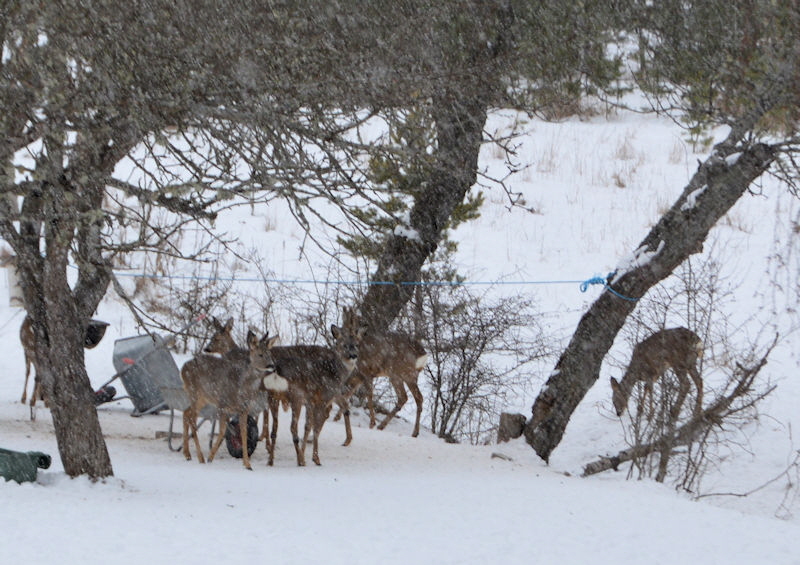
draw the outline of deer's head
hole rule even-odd
[[[276,366],[271,353],[271,349],[278,339],[278,335],[270,337],[266,334],[261,340],[252,330],[248,330],[247,341],[249,351],[250,367],[251,374],[253,374],[262,380],[276,375]]]
[[[345,364],[350,372],[354,369],[358,358],[359,345],[366,331],[366,326],[360,325],[357,315],[349,308],[345,307],[343,310],[343,323],[341,328],[336,325],[331,325],[331,333],[334,338],[334,349],[343,363]]]
[[[612,402],[616,413],[618,417],[621,417],[627,409],[628,397],[622,386],[615,378],[611,377],[610,379],[610,383],[612,391]]]
[[[223,326],[216,318],[212,318],[212,322],[215,332],[210,339],[208,345],[204,348],[204,352],[211,354],[215,353],[220,354],[224,354],[236,348],[236,344],[231,335],[234,320],[231,317]]]

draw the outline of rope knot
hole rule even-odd
[[[606,290],[607,290],[619,298],[629,301],[634,302],[638,301],[638,298],[633,298],[624,296],[609,286],[608,282],[616,273],[612,272],[605,278],[599,276],[595,276],[582,282],[580,285],[581,292],[587,292],[589,285],[603,285]]]

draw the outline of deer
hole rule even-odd
[[[428,359],[428,355],[420,341],[400,332],[387,332],[382,334],[366,334],[360,344],[358,360],[354,374],[350,381],[350,388],[347,394],[352,395],[358,387],[363,385],[366,389],[371,428],[375,427],[376,421],[374,406],[373,383],[374,379],[383,376],[388,377],[396,395],[396,405],[377,427],[382,431],[402,408],[407,401],[406,386],[416,402],[416,418],[411,437],[418,437],[423,403],[423,397],[418,385],[418,378]],[[359,323],[351,311],[350,314],[353,319],[346,322],[355,325]]]
[[[305,466],[305,447],[310,433],[313,432],[313,446],[312,461],[317,465],[321,465],[318,442],[322,428],[329,415],[333,403],[338,403],[345,413],[346,446],[352,438],[350,429],[346,390],[346,385],[356,365],[365,329],[350,323],[355,320],[349,314],[349,310],[345,308],[343,328],[332,324],[330,330],[334,340],[333,348],[315,345],[273,346],[271,352],[276,371],[274,379],[264,379],[264,385],[270,393],[280,393],[271,397],[270,408],[274,408],[273,417],[277,427],[277,411],[280,394],[284,394],[290,404],[292,417],[290,427],[298,466]],[[306,412],[305,430],[302,442],[298,434],[298,424],[300,413],[305,406]],[[268,466],[274,464],[275,436],[268,444],[269,454]]]
[[[266,447],[270,456],[269,465],[274,464],[274,442],[277,436],[279,413],[281,405],[285,411],[289,409],[289,400],[285,390],[267,390],[268,396],[268,405],[263,412],[263,429],[258,441],[265,439]],[[217,319],[212,317],[210,321],[215,330],[203,352],[210,354],[217,354],[223,357],[238,356],[242,350],[236,343],[231,333],[233,326],[233,318],[229,318],[225,324],[221,324]],[[271,431],[269,420],[270,412],[272,416],[272,422]],[[348,426],[347,431],[348,438],[352,436]],[[350,444],[347,440],[345,445]]]
[[[30,317],[26,316],[21,325],[20,330],[20,341],[23,347],[25,362],[25,379],[23,391],[20,403],[25,404],[27,400],[27,390],[29,379],[31,365],[38,376],[38,369],[36,368],[35,345],[35,338]],[[38,382],[38,380],[35,376],[34,383],[34,389],[32,393],[31,402],[30,406],[33,407],[38,399],[42,399],[41,386]]]
[[[30,316],[26,315],[20,327],[20,341],[23,347],[25,362],[25,379],[23,391],[20,403],[25,404],[27,400],[27,390],[30,374],[30,369],[32,365],[35,371],[34,388],[30,401],[31,415],[31,419],[33,419],[33,410],[37,400],[44,400],[43,392],[41,384],[38,379],[39,369],[38,371],[35,349],[35,336],[33,330],[33,325]],[[84,348],[91,349],[99,343],[105,332],[105,327],[109,324],[95,320],[94,320],[87,326],[84,338]]]
[[[703,382],[697,368],[698,361],[703,355],[703,342],[697,334],[687,328],[680,327],[657,331],[636,345],[633,350],[631,360],[620,382],[611,376],[612,400],[617,416],[622,416],[626,410],[633,387],[639,382],[645,383],[645,396],[652,398],[652,389],[654,384],[668,369],[672,369],[678,379],[679,385],[679,393],[671,412],[673,420],[677,417],[690,388],[688,375],[694,383],[697,391],[694,415],[698,414],[702,411],[703,389]]]
[[[205,463],[198,436],[197,419],[201,410],[207,405],[213,405],[217,408],[219,421],[227,423],[232,415],[239,415],[241,440],[243,448],[243,466],[252,471],[247,445],[247,417],[251,409],[257,402],[262,381],[274,375],[275,367],[270,351],[278,336],[259,338],[250,330],[247,337],[248,349],[245,357],[244,350],[237,348],[220,357],[202,354],[186,362],[181,369],[181,378],[190,403],[183,413],[183,453],[186,460],[191,460],[189,445],[189,435],[193,433],[198,462]],[[208,461],[212,462],[225,435],[221,424],[221,429],[209,453]]]
[[[272,389],[267,389],[262,385],[268,394],[268,406],[263,412],[263,430],[259,440],[264,439],[269,456],[268,466],[274,465],[274,452],[278,429],[280,408],[287,410],[291,407],[287,383],[277,377],[272,377],[273,383]],[[216,330],[210,339],[208,344],[204,349],[205,353],[221,355],[223,358],[237,355],[242,351],[237,345],[231,334],[234,318],[230,318],[224,325],[212,317],[211,322]],[[343,445],[348,446],[352,439],[352,434],[349,417],[345,416],[346,439]],[[347,409],[346,399],[337,396],[336,401]],[[275,350],[275,355],[280,355],[282,350]],[[272,417],[272,424],[270,427],[270,413]]]

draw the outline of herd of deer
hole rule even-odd
[[[268,452],[268,465],[273,465],[280,407],[289,406],[292,414],[290,429],[299,466],[305,465],[305,447],[311,432],[313,447],[312,460],[319,466],[318,438],[334,403],[344,416],[346,436],[344,445],[349,445],[352,439],[348,399],[362,386],[366,387],[371,427],[375,425],[372,381],[379,376],[388,376],[397,394],[397,402],[394,408],[378,426],[382,430],[399,411],[407,400],[405,386],[410,390],[417,404],[416,419],[412,436],[418,436],[423,399],[417,383],[419,374],[427,360],[427,354],[420,342],[402,334],[390,332],[377,336],[369,335],[352,310],[344,308],[342,327],[331,325],[331,333],[335,343],[332,348],[315,345],[277,346],[277,336],[259,338],[250,331],[247,341],[248,350],[239,348],[231,336],[233,319],[222,325],[215,321],[216,330],[202,354],[184,364],[180,374],[191,405],[184,413],[183,454],[190,460],[189,437],[194,436],[198,458],[202,463],[203,457],[197,436],[196,420],[200,410],[208,404],[216,406],[222,422],[236,414],[242,423],[259,403],[259,396],[267,392],[268,401],[264,416],[263,434]],[[306,411],[304,436],[301,441],[298,431],[299,416],[304,407]],[[209,461],[213,460],[221,441],[221,433],[210,451]],[[247,425],[240,425],[242,446],[247,446]],[[249,455],[243,449],[243,465],[250,469]]]
[[[262,436],[268,451],[268,465],[273,465],[280,409],[292,408],[290,429],[299,466],[305,465],[305,447],[312,432],[313,451],[312,460],[319,466],[318,438],[334,404],[338,405],[345,424],[345,447],[352,439],[348,400],[361,386],[365,386],[371,427],[376,423],[373,396],[373,379],[388,376],[397,396],[395,406],[377,427],[383,430],[407,401],[406,386],[416,402],[416,418],[412,436],[418,436],[423,399],[418,384],[418,376],[429,357],[419,341],[403,334],[391,332],[375,335],[368,333],[352,310],[344,308],[342,327],[331,325],[334,347],[311,345],[277,346],[278,337],[265,335],[261,338],[249,330],[246,349],[238,347],[232,336],[233,318],[223,325],[214,320],[215,332],[203,353],[186,362],[181,369],[181,378],[190,403],[183,413],[183,453],[187,461],[191,459],[189,440],[193,436],[198,460],[205,462],[198,437],[197,420],[201,410],[208,405],[216,406],[221,423],[236,415],[242,423],[267,399]],[[694,415],[702,409],[703,384],[696,364],[703,353],[703,343],[695,333],[685,328],[672,328],[655,332],[634,347],[631,360],[621,382],[611,377],[612,401],[618,417],[625,412],[633,387],[640,381],[651,398],[653,384],[670,368],[679,380],[679,394],[672,408],[674,417],[679,412],[690,388],[688,373],[697,389]],[[30,365],[35,363],[33,333],[27,316],[21,327],[20,338],[25,352],[26,376],[22,402],[25,402]],[[298,420],[303,407],[307,411],[303,439],[298,435]],[[210,450],[208,460],[212,461],[225,435],[220,432]],[[248,425],[239,425],[241,445],[248,446]],[[248,449],[243,448],[243,465],[251,469]]]

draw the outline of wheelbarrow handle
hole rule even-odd
[[[99,387],[99,389],[103,389],[115,380],[119,378],[129,367],[135,364],[136,360],[131,358],[126,358],[122,359],[122,362],[129,366],[117,373]],[[207,314],[200,314],[193,319],[179,330],[177,334],[183,333],[199,322],[207,318]],[[157,344],[156,349],[161,349],[166,348],[175,343],[176,339],[175,334],[165,339],[161,339],[161,343],[156,342]]]

